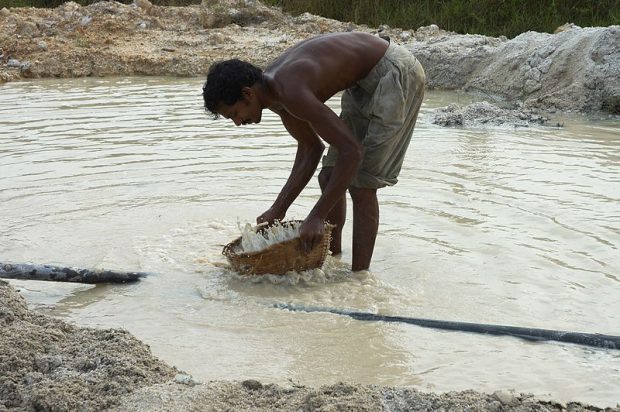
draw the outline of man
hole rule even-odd
[[[345,194],[348,188],[353,204],[353,242],[352,271],[369,269],[378,228],[379,208],[376,193],[378,188],[396,183],[424,94],[424,72],[420,64],[410,52],[381,38],[369,34],[352,32],[329,34],[305,40],[286,51],[263,71],[248,63],[235,59],[216,63],[210,69],[203,90],[205,108],[217,117],[222,116],[233,121],[237,126],[260,122],[263,109],[267,108],[279,115],[285,128],[298,143],[297,152],[290,176],[272,206],[256,220],[260,223],[283,219],[288,209],[312,177],[324,150],[323,140],[330,144],[319,177],[322,194],[300,228],[302,243],[307,251],[322,240],[325,220],[335,225],[330,249],[334,255],[341,252],[342,229],[346,213]],[[324,104],[330,97],[343,90],[341,117]]]

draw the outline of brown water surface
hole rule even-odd
[[[428,92],[398,186],[380,191],[381,228],[370,273],[353,275],[349,272],[351,228],[346,226],[343,259],[329,259],[323,273],[282,277],[244,278],[226,270],[220,248],[239,234],[237,223],[247,223],[268,208],[288,176],[296,147],[274,115],[266,112],[260,125],[241,127],[205,115],[201,101],[201,79],[143,78],[50,80],[0,85],[0,261],[45,263],[81,267],[147,271],[153,274],[135,285],[91,286],[15,281],[33,306],[55,304],[51,312],[83,325],[125,328],[150,345],[155,355],[203,380],[253,378],[268,382],[314,385],[341,381],[387,385],[411,385],[423,390],[475,389],[488,392],[510,388],[562,400],[576,400],[602,406],[615,405],[620,399],[620,352],[558,343],[533,343],[515,339],[427,329],[401,324],[367,323],[332,314],[291,312],[271,307],[275,303],[352,309],[382,314],[614,334],[620,333],[620,120],[572,115],[558,118],[566,127],[453,129],[436,126],[430,123],[433,109],[455,101],[467,104],[467,97],[453,93]],[[290,218],[303,218],[320,194],[315,178],[288,213]],[[328,103],[338,111],[336,98]]]

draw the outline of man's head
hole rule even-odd
[[[210,68],[203,89],[203,96],[206,110],[213,114],[216,119],[221,115],[234,121],[236,125],[251,123],[257,123],[261,121],[262,108],[256,94],[256,85],[262,85],[263,79],[261,69],[249,63],[236,59],[231,59],[214,64]]]

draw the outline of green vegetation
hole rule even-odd
[[[70,0],[0,0],[0,8],[5,7],[27,7],[50,8],[54,8]],[[192,4],[200,4],[202,0],[149,0],[153,5],[170,6],[184,6]],[[76,3],[85,6],[101,0],[71,0]],[[118,0],[120,3],[129,4],[133,3],[133,0]]]
[[[620,0],[346,0],[265,0],[267,4],[276,5],[293,14],[307,12],[344,21],[350,21],[375,27],[383,24],[407,29],[434,24],[444,29],[461,33],[471,33],[512,37],[526,31],[552,32],[559,26],[568,22],[574,23],[580,26],[606,26],[620,24]]]
[[[444,29],[461,33],[471,33],[511,37],[529,30],[544,32],[552,32],[560,25],[569,22],[582,26],[606,26],[620,24],[620,0],[263,0],[264,3],[281,7],[284,11],[296,14],[307,12],[343,21],[349,21],[374,27],[384,24],[405,29],[414,29],[421,26],[435,24]],[[62,4],[65,0],[0,0],[0,7],[55,7]],[[155,5],[181,6],[191,4],[199,4],[201,0],[150,0]],[[75,0],[78,4],[87,5],[96,0]],[[124,4],[133,0],[122,0]]]

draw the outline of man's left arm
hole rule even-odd
[[[297,142],[297,150],[293,166],[289,177],[270,209],[257,218],[258,223],[265,221],[271,222],[275,219],[283,219],[289,207],[298,196],[314,174],[324,150],[324,145],[313,130],[308,123],[296,118],[285,111],[278,112],[286,129]]]

